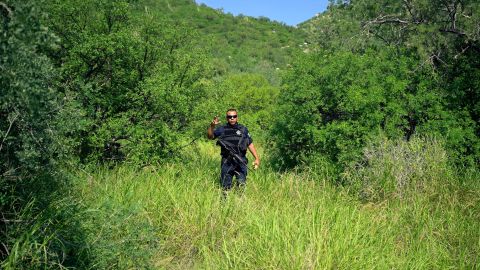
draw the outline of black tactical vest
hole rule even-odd
[[[237,123],[234,127],[228,124],[224,126],[223,133],[217,139],[222,141],[233,150],[237,154],[239,154],[245,157],[246,153],[248,140],[245,127]],[[224,157],[228,157],[230,154],[228,150],[223,147],[221,149],[221,155]]]

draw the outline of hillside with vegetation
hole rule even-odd
[[[262,17],[235,16],[188,0],[53,0],[31,1],[0,0],[0,268],[5,269],[292,269],[358,268],[473,269],[480,267],[480,23],[480,4],[475,1],[332,1],[326,11],[294,28]],[[240,122],[249,127],[262,161],[258,171],[250,167],[246,190],[235,189],[223,197],[219,182],[220,149],[206,138],[206,129],[215,115],[223,116],[228,108],[237,108]]]
[[[233,72],[247,72],[261,74],[268,78],[270,82],[279,85],[280,76],[278,71],[285,70],[298,49],[305,46],[306,36],[304,32],[280,22],[272,21],[265,17],[256,18],[243,15],[235,16],[229,13],[225,13],[221,10],[213,9],[203,4],[197,5],[194,0],[172,1],[165,0],[155,1],[140,1],[135,5],[141,16],[145,13],[150,14],[158,19],[165,19],[176,23],[181,22],[198,31],[201,46],[208,48],[215,74],[220,76]]]

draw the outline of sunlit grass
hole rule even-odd
[[[480,244],[479,183],[448,189],[449,193],[423,194],[406,199],[393,198],[365,203],[344,188],[333,186],[325,179],[316,179],[309,174],[273,172],[267,165],[250,174],[244,194],[234,190],[223,200],[218,184],[219,162],[218,151],[211,144],[202,142],[193,147],[192,154],[180,163],[159,165],[137,170],[122,167],[112,170],[100,169],[92,175],[80,174],[76,184],[77,199],[85,209],[81,218],[96,268],[124,269],[131,268],[259,269],[392,268],[474,268],[479,266]]]

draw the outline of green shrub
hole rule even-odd
[[[174,22],[165,22],[163,17],[154,15],[147,10],[135,11],[136,4],[132,1],[64,1],[50,0],[47,6],[50,15],[46,22],[61,39],[62,46],[51,51],[51,58],[60,68],[59,86],[68,93],[73,92],[72,98],[68,104],[81,104],[83,111],[82,118],[85,122],[81,132],[69,132],[65,138],[76,143],[76,153],[84,163],[96,164],[100,162],[127,161],[131,164],[141,165],[164,159],[171,150],[175,148],[192,121],[191,112],[206,96],[200,79],[210,76],[209,62],[205,55],[205,50],[197,44],[198,36],[193,29],[184,23]]]
[[[363,53],[341,52],[330,53],[321,51],[300,57],[285,76],[271,137],[275,140],[277,164],[283,167],[291,167],[299,165],[311,166],[314,159],[321,159],[328,164],[342,167],[360,157],[362,149],[369,142],[379,137],[410,139],[414,135],[433,135],[445,137],[448,153],[455,161],[474,160],[477,152],[479,139],[475,134],[475,124],[465,113],[449,110],[445,104],[445,91],[441,89],[433,72],[427,68],[411,70],[416,60],[407,53],[400,55],[389,49],[369,50]]]
[[[7,1],[0,2],[0,90],[0,243],[0,269],[44,269],[68,267],[82,267],[83,263],[78,261],[80,250],[66,243],[78,243],[81,232],[72,217],[77,205],[61,198],[68,181],[60,170],[59,164],[64,164],[70,160],[71,146],[78,142],[63,139],[66,133],[76,133],[78,128],[82,126],[81,114],[71,114],[82,111],[74,105],[62,106],[68,98],[62,94],[57,84],[58,70],[47,55],[49,51],[58,49],[59,39],[41,22],[46,16],[43,9],[44,1]]]

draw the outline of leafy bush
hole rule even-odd
[[[47,56],[47,52],[58,47],[58,38],[40,22],[45,16],[41,8],[42,1],[2,1],[0,7],[0,90],[0,242],[0,268],[5,269],[25,269],[48,268],[79,265],[75,255],[65,260],[65,253],[76,254],[73,248],[65,246],[65,239],[72,241],[69,234],[76,231],[75,225],[69,220],[75,205],[67,203],[65,207],[56,204],[57,210],[52,204],[61,201],[58,197],[61,189],[68,183],[60,172],[59,163],[63,163],[67,157],[71,143],[61,139],[67,132],[75,132],[77,115],[70,117],[64,122],[67,113],[79,109],[72,106],[63,107],[59,91],[56,83],[58,71]]]
[[[287,166],[292,166],[304,163],[312,154],[320,154],[333,163],[345,163],[354,159],[367,140],[387,131],[393,136],[398,136],[403,133],[401,127],[405,122],[402,116],[406,114],[405,109],[398,104],[409,83],[407,75],[407,61],[403,58],[394,63],[387,60],[388,56],[370,52],[360,55],[347,52],[340,52],[334,54],[318,53],[302,57],[292,68],[285,77],[282,91],[280,97],[276,123],[272,134],[276,141],[279,153],[278,158],[280,162]]]
[[[52,129],[51,124],[57,106],[56,97],[56,90],[51,83],[55,78],[55,70],[45,53],[45,47],[55,46],[55,37],[37,21],[42,14],[36,10],[36,5],[31,2],[14,3],[6,2],[6,7],[10,6],[12,10],[8,13],[2,11],[1,16],[0,34],[2,38],[0,42],[0,86],[1,90],[0,95],[0,152],[2,156],[0,167],[0,173],[2,177],[11,178],[28,176],[32,177],[38,172],[43,172],[48,170],[53,152],[50,146],[52,142]]]
[[[146,11],[141,14],[134,13],[135,3],[126,0],[114,1],[61,1],[51,0],[48,7],[51,15],[47,22],[62,39],[62,47],[52,51],[52,57],[62,70],[59,86],[67,92],[73,92],[71,104],[81,104],[85,112],[83,118],[86,122],[82,132],[70,132],[67,137],[77,142],[77,152],[83,162],[92,163],[126,160],[133,164],[143,164],[164,159],[181,138],[192,120],[189,113],[205,96],[200,79],[210,76],[209,64],[204,51],[197,43],[198,37],[194,31],[183,23],[166,22]]]
[[[357,159],[365,145],[379,136],[390,138],[409,138],[415,134],[436,134],[447,138],[446,144],[449,151],[463,155],[468,151],[461,150],[478,142],[473,123],[466,118],[447,109],[444,103],[445,92],[438,87],[436,78],[428,68],[412,70],[412,63],[416,58],[399,55],[394,51],[386,49],[361,53],[341,52],[332,53],[320,52],[301,57],[284,78],[283,89],[280,96],[276,122],[272,134],[277,146],[277,158],[279,164],[288,167],[303,164],[312,165],[312,160],[321,160],[336,167],[341,167]]]
[[[401,55],[410,55],[409,67],[412,73],[420,71],[424,74],[416,77],[417,85],[424,88],[421,95],[413,95],[409,102],[410,105],[420,105],[410,119],[420,124],[416,131],[421,134],[429,133],[446,138],[446,148],[453,160],[459,165],[476,166],[480,164],[479,116],[480,100],[479,84],[480,64],[478,54],[480,46],[480,39],[478,23],[480,14],[480,1],[462,1],[450,6],[447,2],[441,3],[430,0],[405,3],[401,2],[363,0],[361,1],[331,1],[327,11],[304,23],[298,27],[308,33],[308,41],[312,50],[326,50],[334,52],[341,50],[363,53],[368,47],[383,50],[389,46],[395,46]],[[429,114],[428,121],[425,126],[420,122],[426,119],[425,114]],[[428,84],[432,85],[433,81],[436,87],[423,87]]]

